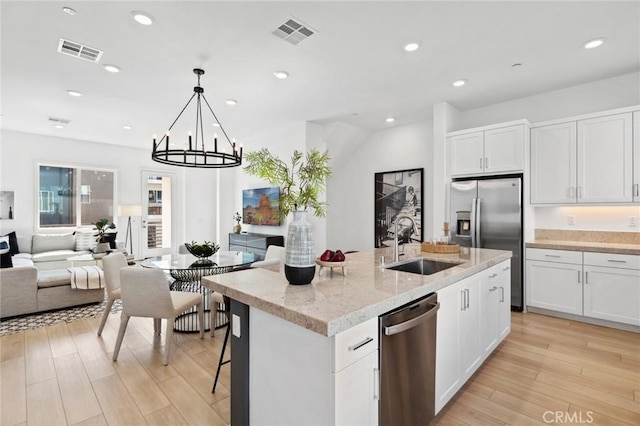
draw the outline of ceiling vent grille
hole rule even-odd
[[[312,29],[297,19],[291,18],[274,30],[272,34],[294,45],[298,44],[302,41],[316,33],[317,31]]]
[[[58,47],[57,52],[78,58],[90,61],[96,63],[100,61],[103,51],[72,41],[60,38]]]
[[[50,123],[59,124],[69,124],[71,120],[67,119],[60,118],[54,117],[48,117],[48,119]]]

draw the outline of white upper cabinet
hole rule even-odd
[[[633,112],[633,156],[634,160],[633,171],[634,175],[633,182],[633,192],[634,202],[640,202],[640,112]]]
[[[530,183],[532,204],[612,203],[633,202],[633,162],[632,113],[628,112],[531,128],[531,162]]]
[[[569,122],[556,125],[535,128],[531,129],[531,203],[570,203],[575,202],[576,174],[576,122]]]
[[[632,202],[632,182],[633,176],[632,163],[632,113],[627,113],[585,120],[580,120],[577,124],[577,199],[579,203],[604,202]]]
[[[451,174],[455,175],[478,174],[484,171],[483,165],[484,157],[484,132],[475,132],[456,136],[449,138],[449,144],[451,155]]]
[[[512,172],[522,172],[524,163],[523,157],[525,141],[525,124],[489,126],[485,128],[451,133],[448,137],[448,146],[450,165],[450,176],[493,174]]]

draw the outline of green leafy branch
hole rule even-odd
[[[315,149],[309,150],[306,155],[295,149],[292,155],[290,165],[270,153],[267,148],[257,151],[246,153],[244,157],[248,164],[243,168],[246,172],[281,188],[280,209],[280,218],[285,218],[290,212],[299,208],[312,209],[315,216],[322,217],[326,215],[327,204],[318,200],[319,195],[324,192],[327,178],[331,176],[331,171],[328,165],[329,157],[328,151],[321,152]]]

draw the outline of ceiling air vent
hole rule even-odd
[[[271,33],[294,45],[296,45],[317,32],[297,19],[290,18]]]
[[[100,61],[103,51],[72,41],[60,38],[58,47],[57,52],[96,63]]]
[[[49,122],[55,124],[69,124],[71,120],[67,119],[59,118],[55,117],[48,117]]]

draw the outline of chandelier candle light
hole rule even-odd
[[[208,102],[204,94],[204,90],[200,85],[200,76],[204,74],[204,70],[197,68],[192,71],[197,75],[197,85],[194,89],[194,93],[174,121],[164,136],[157,143],[154,135],[153,142],[152,160],[161,163],[178,166],[200,168],[221,168],[236,167],[242,165],[242,146],[237,148],[235,141],[231,141]],[[196,98],[196,112],[195,141],[190,131],[188,137],[188,148],[180,149],[171,149],[169,141],[170,131],[194,98]],[[220,129],[231,148],[231,152],[227,153],[224,148],[218,152],[218,144],[217,135],[214,135],[213,146],[213,151],[205,149],[201,100],[204,101]]]

